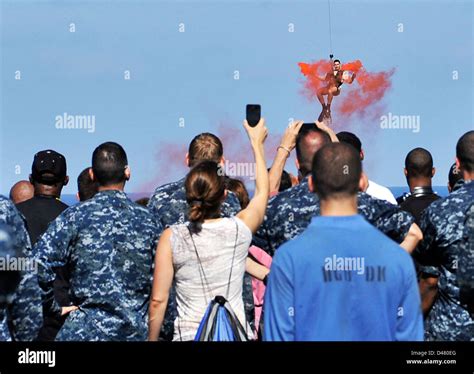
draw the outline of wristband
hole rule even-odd
[[[291,151],[287,148],[281,145],[277,147],[277,150],[281,148],[282,149],[288,152],[288,155],[292,154],[291,153]]]

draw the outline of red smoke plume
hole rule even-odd
[[[356,78],[352,85],[348,84],[344,84],[341,88],[341,94],[333,99],[333,120],[336,116],[342,117],[346,119],[354,115],[364,117],[368,116],[373,117],[378,117],[381,113],[382,105],[382,100],[387,92],[391,87],[391,78],[395,71],[395,69],[373,73],[366,70],[360,60],[356,60],[342,65],[342,70],[346,70],[356,73]],[[332,71],[332,66],[330,61],[326,60],[320,60],[313,63],[298,63],[301,73],[305,76],[304,89],[303,93],[311,100],[317,100],[316,91],[326,83],[316,78],[318,76],[324,77],[327,73]]]
[[[225,172],[254,170],[254,166],[249,167],[250,163],[254,165],[254,158],[248,137],[242,123],[226,120],[220,120],[216,131],[212,131],[222,141],[224,149],[224,156],[226,160],[228,168]],[[150,181],[140,186],[139,190],[145,192],[153,192],[158,186],[175,181],[185,176],[189,169],[185,166],[185,156],[188,149],[188,144],[168,142],[160,142],[157,147],[154,163],[158,172]],[[269,133],[265,143],[265,152],[267,165],[270,167],[281,139],[282,134]],[[248,175],[244,173],[244,175],[228,175],[234,178],[241,179],[249,188],[253,189],[254,185],[253,175]],[[287,166],[292,169],[292,164],[288,160]]]

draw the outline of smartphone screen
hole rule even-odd
[[[248,123],[251,127],[255,127],[258,123],[260,121],[261,115],[261,106],[257,104],[248,104],[246,107],[246,119]]]

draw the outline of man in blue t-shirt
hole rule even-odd
[[[265,298],[265,321],[264,338],[268,341],[342,341],[423,340],[423,323],[419,291],[413,261],[408,253],[357,214],[357,193],[362,170],[359,156],[352,146],[342,143],[332,143],[326,145],[317,152],[313,160],[312,175],[309,180],[310,187],[320,198],[321,216],[313,218],[307,229],[299,236],[280,247],[273,260]]]

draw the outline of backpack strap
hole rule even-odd
[[[234,245],[233,254],[232,259],[230,272],[227,286],[226,295],[226,299],[228,299],[230,287],[231,278],[232,274],[235,256],[239,230],[238,229],[238,225],[236,221],[234,220],[235,225],[236,229],[236,233]]]
[[[206,292],[206,287],[207,291],[211,297],[212,299],[212,293],[209,284],[206,277],[202,263],[193,238],[192,233],[189,227],[188,225],[188,229],[193,246],[195,251],[199,266],[199,272],[204,292]]]

